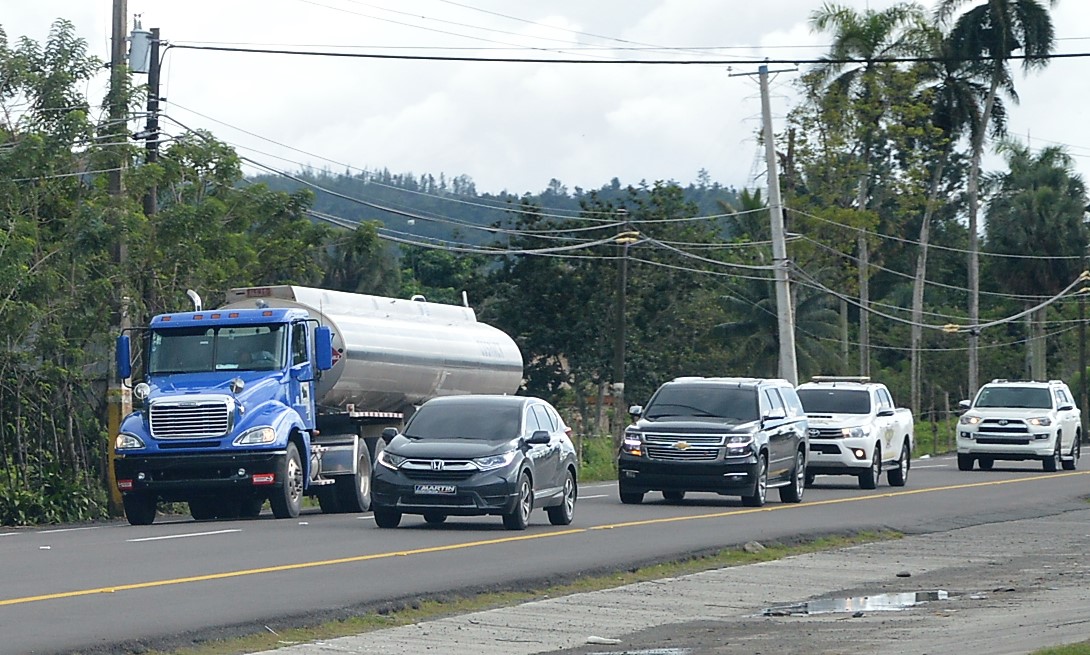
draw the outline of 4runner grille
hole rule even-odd
[[[180,403],[168,402],[154,403],[150,409],[150,419],[151,435],[156,438],[202,438],[223,436],[229,431],[229,409],[226,402],[218,401],[201,401]]]
[[[1009,436],[1014,438],[1021,437],[1025,437],[1029,432],[1028,427],[1021,419],[984,419],[979,425],[978,430],[978,434],[985,435],[991,435],[999,437],[1004,436]]]
[[[658,434],[650,433],[644,433],[644,444],[648,457],[653,460],[678,461],[715,461],[719,459],[720,453],[725,437],[721,435]]]

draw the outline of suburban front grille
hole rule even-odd
[[[724,435],[718,434],[709,435],[689,434],[667,434],[645,433],[644,438],[644,445],[649,459],[665,461],[716,461],[719,457],[722,446],[725,440]]]
[[[162,402],[153,404],[150,409],[151,435],[156,438],[168,439],[177,438],[206,438],[226,435],[230,427],[228,403],[221,401],[177,402]]]

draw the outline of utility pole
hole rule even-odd
[[[150,57],[148,72],[148,83],[147,116],[145,129],[146,139],[146,164],[155,164],[158,160],[159,129],[160,79],[160,28],[151,28]],[[153,217],[157,211],[157,185],[153,182],[149,188],[144,200],[144,212],[146,216]]]
[[[619,259],[615,307],[614,356],[614,366],[612,394],[616,426],[614,432],[614,445],[618,447],[623,437],[627,412],[624,399],[626,323],[627,265],[628,247],[639,240],[639,233],[630,229],[630,225],[624,221],[622,230],[614,239],[618,245]],[[626,215],[626,211],[622,208],[617,212],[623,219]]]
[[[787,256],[782,203],[779,185],[778,164],[776,157],[769,96],[767,65],[760,65],[759,69],[762,109],[763,133],[768,173],[768,190],[777,308],[779,339],[779,376],[794,385],[798,385],[798,376],[795,344],[793,311],[787,270],[789,262]]]

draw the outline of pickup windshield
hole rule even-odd
[[[807,414],[869,414],[871,410],[870,393],[864,390],[834,389],[798,389],[798,395]]]
[[[980,392],[975,403],[975,407],[1004,408],[1022,408],[1051,409],[1051,392],[1045,388],[1012,386],[990,387],[985,386]]]
[[[280,324],[246,326],[156,329],[150,336],[149,374],[188,373],[233,370],[273,370],[281,367],[285,350],[284,325]]]
[[[751,388],[686,385],[668,385],[663,387],[654,395],[643,413],[644,418],[652,419],[666,417],[713,417],[733,419],[741,421],[754,421],[758,419],[758,403],[756,390]]]

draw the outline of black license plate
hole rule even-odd
[[[441,484],[417,484],[414,489],[416,494],[421,495],[447,495],[456,494],[457,490],[455,485]]]

